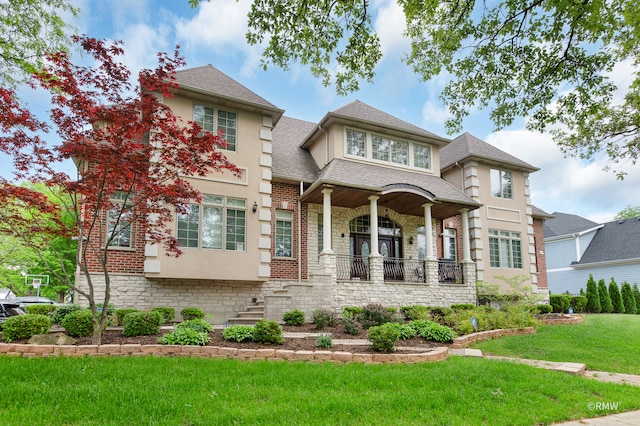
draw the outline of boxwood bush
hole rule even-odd
[[[161,313],[156,311],[145,311],[143,312],[138,312],[130,313],[124,317],[123,331],[123,335],[130,337],[131,336],[154,335],[159,334],[160,326],[163,321],[163,317]]]
[[[570,306],[571,300],[571,296],[564,294],[551,294],[550,297],[550,304],[552,305],[554,313],[567,313]]]
[[[264,320],[260,320],[255,325],[252,338],[254,342],[257,342],[267,344],[282,344],[284,341],[283,334],[283,330],[281,326],[274,321]]]
[[[296,309],[294,310],[288,311],[283,314],[283,320],[286,325],[294,326],[298,326],[304,324],[305,320],[305,315],[303,311]]]
[[[200,318],[200,319],[204,318],[204,311],[198,308],[194,307],[187,307],[181,310],[181,315],[184,321],[189,320]]]
[[[27,305],[25,310],[27,314],[37,314],[50,316],[50,315],[56,308],[56,306],[51,304],[31,304]]]
[[[138,309],[134,308],[122,308],[116,310],[115,315],[117,320],[117,324],[121,326],[124,324],[124,319],[128,314],[136,312],[142,312]]]
[[[39,314],[28,314],[26,315],[18,315],[7,318],[2,324],[2,334],[4,342],[11,342],[20,339],[27,339],[37,334],[47,334],[50,328],[51,324],[50,316]]]
[[[395,325],[391,323],[387,323],[382,325],[369,327],[367,338],[370,342],[373,350],[379,352],[391,352],[395,351],[395,346],[399,338],[400,333]]]
[[[54,324],[61,324],[63,319],[70,313],[78,311],[83,310],[83,308],[76,304],[66,304],[68,305],[57,306],[53,313],[51,315],[53,325]]]
[[[72,312],[65,316],[60,325],[66,330],[67,334],[73,337],[85,337],[91,335],[93,328],[93,316],[91,311],[87,309],[83,309]]]
[[[570,304],[573,309],[574,313],[582,313],[586,311],[587,302],[587,298],[584,296],[573,296],[572,295]]]
[[[151,310],[160,312],[163,316],[163,322],[166,323],[170,323],[175,317],[176,313],[174,308],[168,307],[164,307],[160,306],[162,307],[155,307]]]

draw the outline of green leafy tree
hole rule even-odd
[[[586,308],[588,313],[600,313],[602,309],[597,286],[596,282],[592,275],[590,274],[586,287],[587,306]]]
[[[494,2],[423,0],[398,0],[406,19],[405,37],[411,41],[411,48],[404,59],[419,77],[426,81],[446,73],[450,78],[441,96],[451,112],[447,125],[449,132],[459,132],[463,118],[476,108],[490,108],[490,116],[497,130],[512,124],[517,117],[528,117],[527,128],[535,130],[551,129],[556,141],[566,153],[588,158],[604,150],[612,161],[635,160],[639,154],[640,76],[635,74],[622,103],[616,103],[613,94],[618,89],[607,75],[618,62],[638,63],[640,38],[640,4],[636,0],[590,1],[560,0],[556,2],[503,0]],[[312,2],[307,0],[254,0],[248,16],[247,41],[252,45],[264,46],[262,58],[264,68],[274,65],[287,70],[293,62],[304,65],[327,86],[333,84],[339,94],[357,91],[361,80],[373,81],[376,66],[382,58],[381,42],[372,23],[375,8],[367,1]],[[188,0],[192,7],[198,6],[199,0]]]
[[[618,286],[614,278],[612,276],[609,286],[609,295],[611,298],[614,313],[625,313],[625,308],[621,294]]]
[[[45,54],[65,50],[70,46],[70,40],[64,32],[72,29],[63,19],[64,14],[72,17],[78,14],[79,10],[71,5],[70,0],[5,0],[0,3],[0,85],[10,87],[24,81],[34,73],[41,70],[45,62]]]
[[[600,279],[598,282],[598,290],[601,306],[601,313],[609,313],[613,312],[613,308],[611,299],[604,279]]]
[[[615,217],[614,216],[614,220],[619,220],[628,218],[632,218],[639,217],[640,215],[640,206],[635,206],[627,205],[624,209],[617,213]]]
[[[621,287],[621,296],[623,301],[624,307],[624,312],[628,314],[637,314],[638,310],[633,291],[630,284],[625,281]]]
[[[638,288],[638,284],[636,283],[633,284],[632,290],[636,304],[637,312],[635,313],[640,314],[640,291]]]

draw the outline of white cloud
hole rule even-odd
[[[383,61],[386,59],[396,61],[400,59],[404,53],[408,53],[410,49],[410,40],[406,38],[403,34],[406,28],[406,20],[404,12],[402,8],[397,1],[391,0],[383,0],[378,5],[374,4],[373,7],[378,9],[377,16],[373,24],[375,30],[380,39],[383,57]]]
[[[589,162],[573,157],[565,157],[549,135],[530,132],[525,130],[505,130],[488,135],[485,141],[540,169],[541,170],[532,174],[530,179],[532,203],[550,213],[554,211],[576,214],[598,222],[610,221],[616,213],[629,204],[637,205],[637,189],[640,185],[640,169],[629,165],[622,168],[629,173],[624,180],[618,180],[613,172],[603,170],[607,165],[606,159],[602,158]]]

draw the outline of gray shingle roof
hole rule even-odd
[[[319,173],[319,168],[308,151],[300,147],[300,142],[317,124],[311,122],[290,118],[285,116],[280,119],[273,131],[272,173],[274,177],[306,182],[312,182]]]
[[[240,100],[240,101],[272,110],[279,109],[268,101],[209,64],[204,66],[177,71],[175,74],[176,82],[181,86],[186,86],[220,96],[227,99]]]
[[[457,162],[469,158],[475,158],[492,162],[501,163],[525,170],[535,171],[539,169],[499,149],[491,145],[468,133],[464,133],[456,138],[451,142],[440,150],[441,169],[445,169],[451,166]]]
[[[316,181],[334,182],[349,186],[374,189],[388,187],[392,185],[403,184],[418,187],[433,195],[437,201],[447,201],[470,205],[480,205],[476,201],[466,195],[445,180],[436,176],[395,169],[364,163],[340,159],[333,159],[321,172]]]
[[[555,217],[544,222],[544,237],[546,238],[577,233],[596,227],[598,223],[592,221],[577,215],[555,212],[551,214]]]
[[[640,217],[617,221],[607,222],[598,230],[588,246],[578,264],[583,264],[630,259],[640,259]]]

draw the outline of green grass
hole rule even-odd
[[[640,375],[640,315],[607,314],[586,315],[582,324],[574,325],[548,325],[539,327],[536,334],[532,335],[507,337],[480,343],[474,346],[486,353],[523,358],[584,363],[588,369],[602,371]]]
[[[590,404],[598,402],[617,403],[621,412],[640,408],[640,388],[611,384],[507,362],[455,357],[443,362],[408,365],[318,364],[314,363],[222,360],[191,358],[124,357],[120,358],[22,358],[1,356],[0,361],[0,417],[3,425],[189,425],[264,424],[421,425],[532,425],[610,414],[614,411],[589,411]]]

